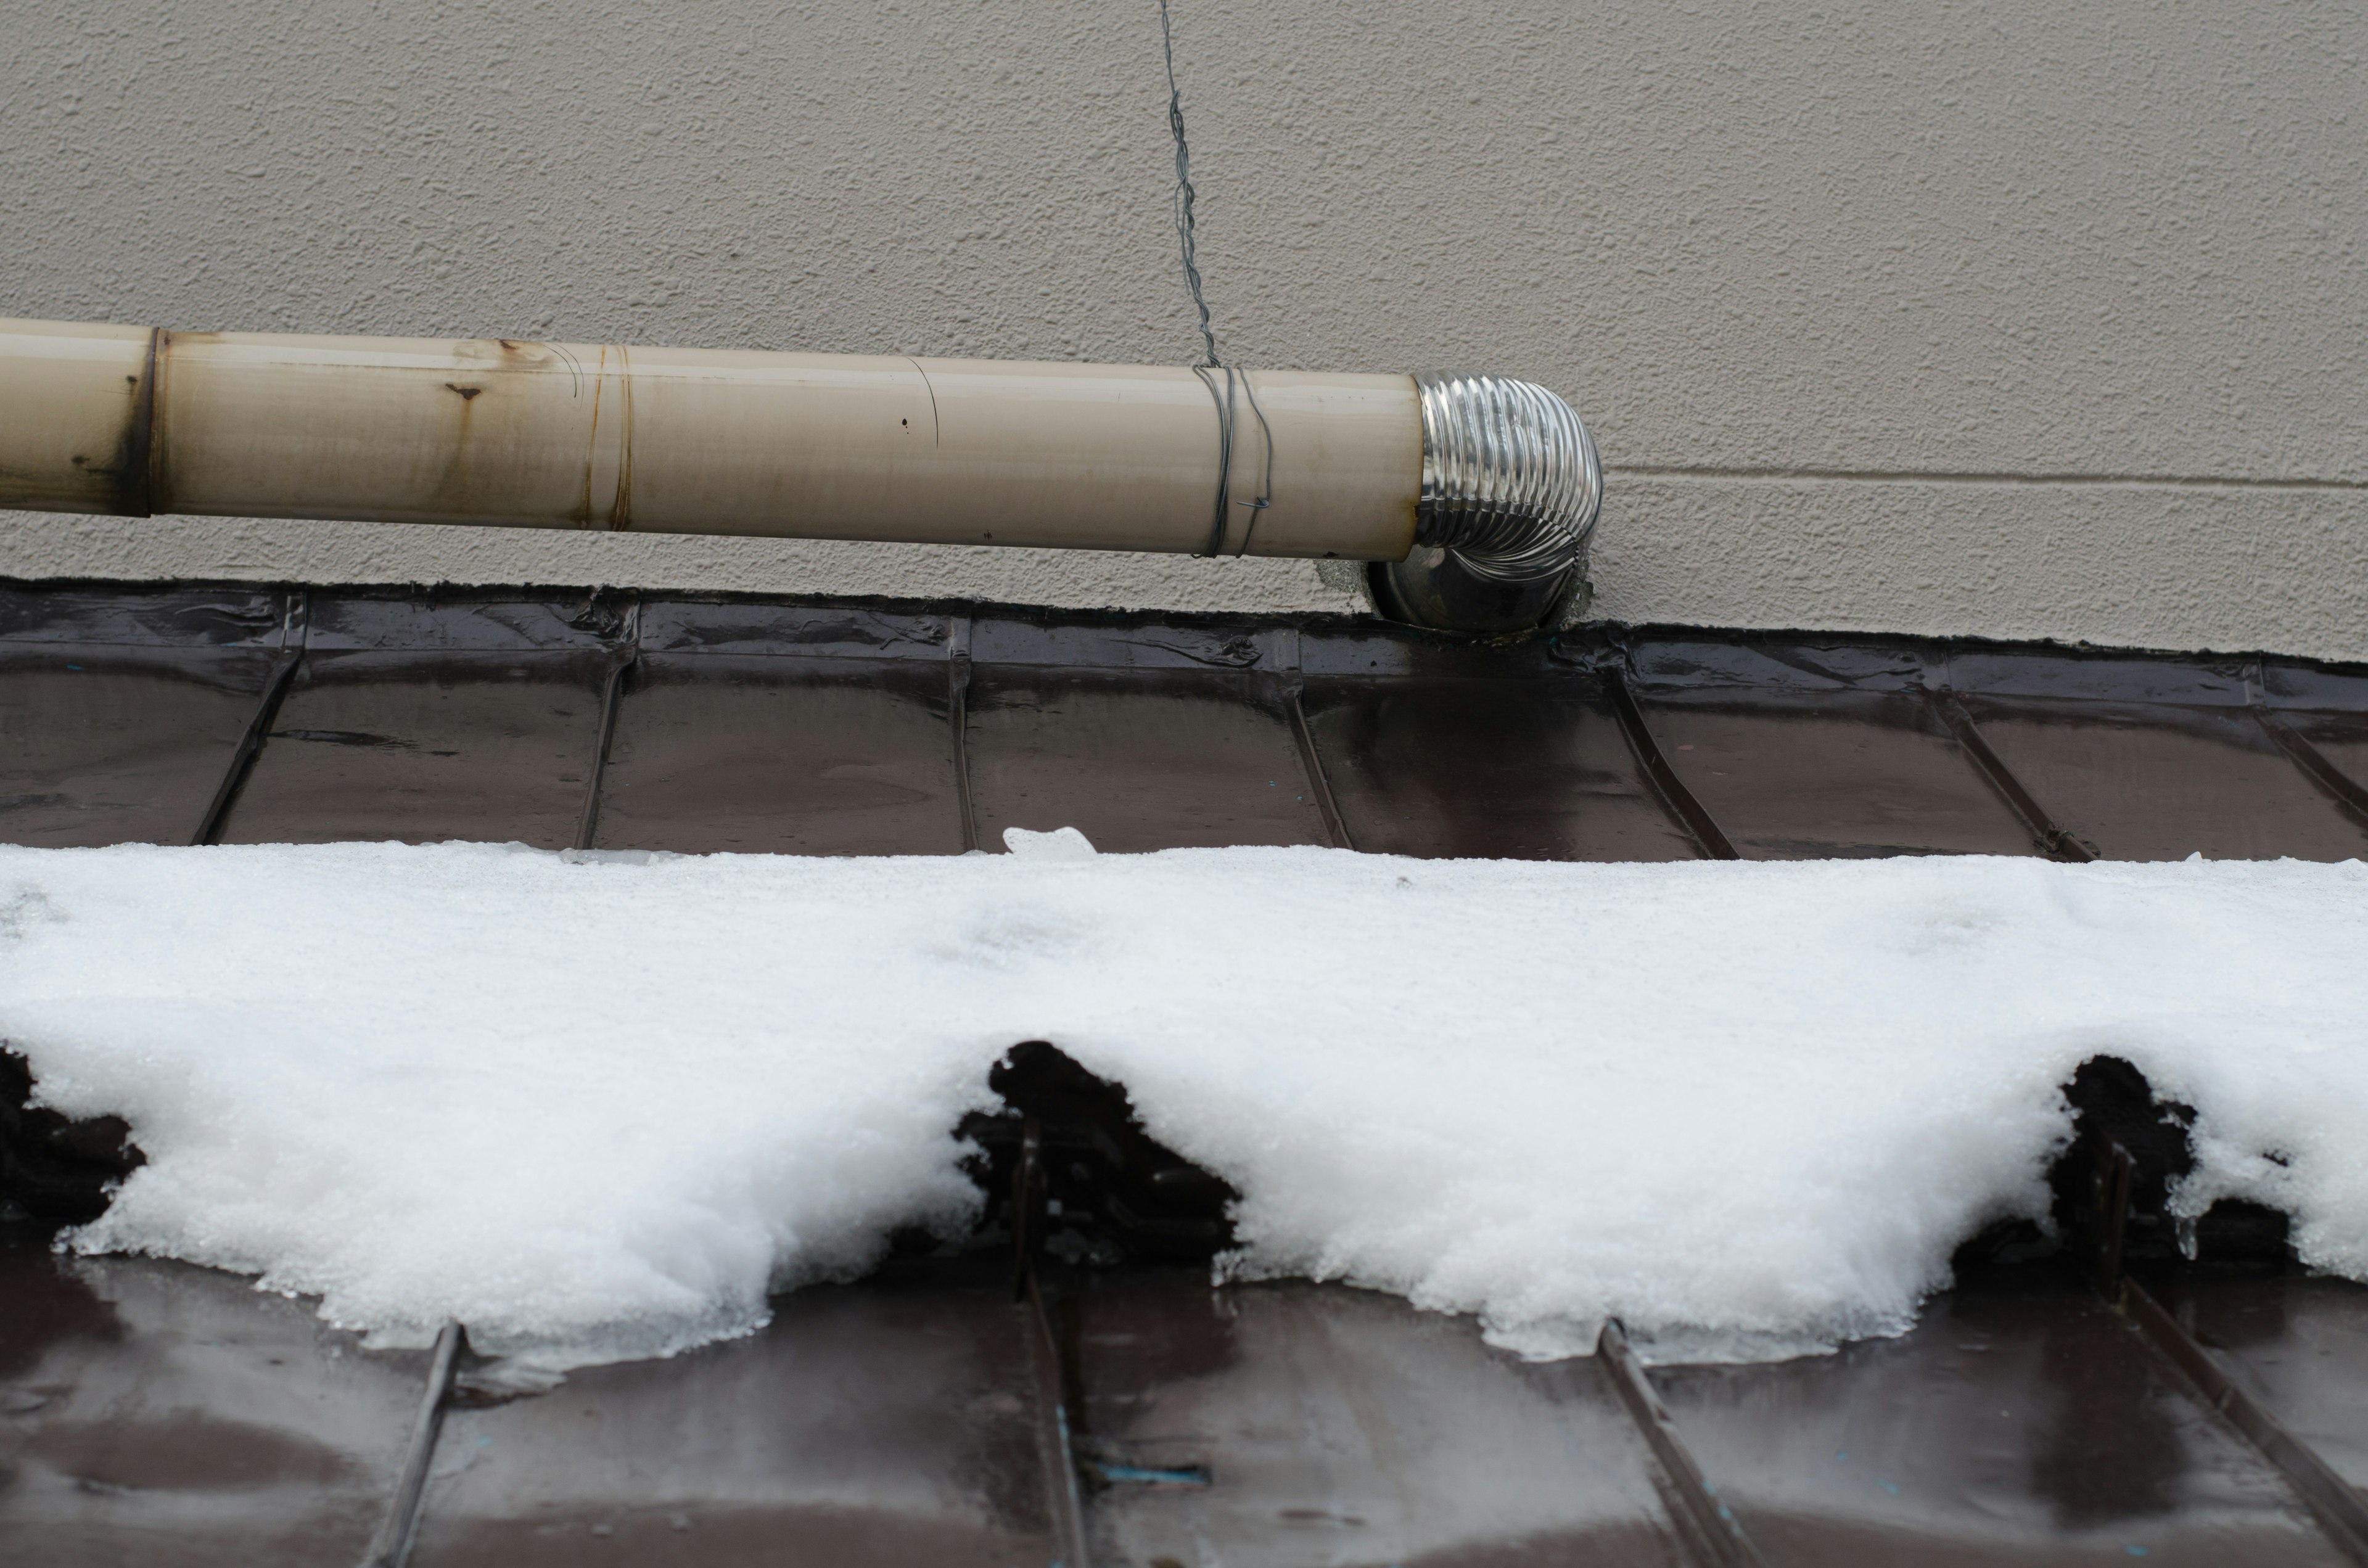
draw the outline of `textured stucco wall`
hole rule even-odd
[[[1596,613],[1631,619],[1956,632],[2368,656],[2368,13],[2351,4],[1862,6],[1559,5],[1539,0],[1360,0],[1296,6],[1177,0],[1178,60],[1202,192],[1203,256],[1226,349],[1247,364],[1364,369],[1467,366],[1532,377],[1564,391],[1595,426],[1611,477],[1596,566]],[[0,313],[226,328],[474,335],[1178,362],[1192,351],[1169,231],[1163,92],[1152,3],[435,6],[279,0],[11,0],[0,57]],[[582,582],[1256,608],[1343,606],[1306,565],[308,525],[11,517],[0,523],[0,573]]]

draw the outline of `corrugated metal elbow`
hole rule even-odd
[[[1554,392],[1533,383],[1493,376],[1444,372],[1416,376],[1424,444],[1416,544],[1450,550],[1471,573],[1508,585],[1562,578],[1580,562],[1596,524],[1602,495],[1602,472],[1590,435],[1571,406]]]

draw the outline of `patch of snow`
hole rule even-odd
[[[1993,858],[1660,866],[1417,861],[1303,847],[1092,856],[1050,835],[1016,855],[888,859],[571,856],[479,845],[0,850],[0,1036],[30,1057],[44,1099],[72,1115],[123,1114],[150,1158],[74,1246],[157,1253],[253,1273],[269,1289],[319,1294],[327,1317],[414,1343],[457,1316],[480,1346],[553,1366],[671,1351],[760,1324],[768,1290],[866,1268],[894,1225],[964,1226],[976,1204],[951,1130],[1011,1043],[1041,1037],[1129,1088],[1152,1133],[1241,1190],[1235,1273],[1342,1278],[1481,1317],[1497,1340],[1534,1355],[1582,1351],[1607,1312],[1662,1356],[1775,1356],[1905,1328],[1957,1244],[1990,1219],[2044,1210],[2043,1170],[2070,1125],[2057,1085],[2089,1055],[2119,1054],[2200,1112],[2189,1203],[2238,1195],[2288,1209],[2305,1260],[2368,1278],[2368,869],[2283,862],[2070,866]]]
[[[1005,829],[1002,836],[1007,850],[1013,855],[1048,860],[1079,860],[1095,857],[1099,853],[1081,831],[1070,825],[1047,832],[1038,832],[1014,826]]]

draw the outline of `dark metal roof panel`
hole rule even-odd
[[[961,1568],[1002,1568],[1050,1560],[1045,1478],[1037,1456],[1021,1320],[1002,1278],[984,1283],[973,1278],[815,1288],[781,1299],[773,1324],[759,1334],[661,1360],[582,1369],[549,1393],[449,1414],[438,1451],[451,1457],[430,1483],[413,1562],[416,1568],[570,1568],[591,1562],[699,1564],[702,1568],[799,1562],[882,1568],[925,1563]]]
[[[1280,694],[1260,676],[1169,666],[1115,672],[979,665],[971,678],[965,713],[966,763],[980,846],[999,848],[1003,829],[1076,826],[1101,850],[1124,852],[1245,844],[1324,844],[1326,835],[1315,781],[1306,774]]]
[[[225,843],[477,839],[564,848],[574,843],[598,737],[608,661],[602,652],[563,649],[438,650],[309,653],[277,712],[219,836]]]
[[[256,1292],[245,1280],[215,1271],[147,1259],[67,1261],[21,1225],[0,1225],[0,1561],[54,1568],[134,1562],[276,1568],[358,1562],[382,1513],[418,1398],[424,1356],[364,1351],[354,1337],[323,1325],[309,1304]]]
[[[1795,697],[1788,695],[1748,704],[1696,700],[1665,703],[1646,698],[1640,703],[1663,756],[1746,858],[1782,859],[1936,853],[2032,854],[2032,836],[2000,797],[1966,761],[1962,749],[1921,696],[1849,690]]]
[[[949,682],[943,661],[666,653],[643,655],[623,689],[602,786],[594,847],[840,855],[956,854],[964,848],[949,715]]]
[[[1992,748],[2067,829],[2090,842],[2109,859],[2176,859],[2199,852],[2211,858],[2294,858],[2333,861],[2368,855],[2368,821],[2311,781],[2275,744],[2252,712],[2243,708],[2023,701],[2009,703],[1969,696],[1965,703]]]
[[[2266,1279],[2204,1277],[2169,1280],[2160,1290],[2164,1305],[2194,1335],[2219,1364],[2293,1434],[2303,1440],[2351,1486],[2368,1494],[2368,1291],[2347,1281],[2292,1276]]]
[[[85,846],[130,842],[187,844],[203,820],[230,767],[274,666],[272,652],[233,644],[171,648],[115,644],[0,642],[0,841],[51,846]]]
[[[1080,1391],[1076,1427],[1082,1468],[1098,1483],[1088,1502],[1098,1562],[1555,1563],[1644,1568],[1688,1561],[1643,1441],[1592,1362],[1533,1365],[1484,1345],[1470,1322],[1417,1312],[1396,1299],[1336,1288],[1279,1283],[1212,1291],[1204,1278],[1178,1276],[1113,1280],[1078,1293],[1062,1318]]]
[[[1935,1299],[1907,1336],[1851,1344],[1835,1354],[1772,1365],[1656,1369],[1652,1380],[1687,1438],[1772,1564],[2018,1563],[2340,1564],[2350,1561],[2325,1537],[2279,1473],[2213,1415],[2123,1316],[2100,1300],[2044,1278],[2012,1293],[1965,1290]]]
[[[1393,678],[1310,678],[1303,699],[1312,737],[1351,844],[1365,851],[1426,857],[1648,861],[1693,858],[1701,849],[1655,795],[1620,728],[1611,699],[1597,682],[1564,676],[1529,681],[1425,676]]]

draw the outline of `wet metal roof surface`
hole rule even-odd
[[[580,1370],[549,1393],[501,1399],[473,1389],[466,1353],[377,1352],[233,1277],[151,1259],[63,1260],[32,1220],[0,1222],[0,1559],[46,1563],[354,1563],[416,1531],[415,1564],[633,1563],[1317,1564],[2331,1563],[2368,1561],[2368,1293],[2254,1254],[2181,1267],[2116,1193],[2102,1142],[2092,1233],[2057,1256],[1971,1267],[1907,1336],[1779,1366],[1638,1368],[1614,1343],[1594,1359],[1532,1366],[1483,1345],[1473,1324],[1348,1289],[1289,1283],[1217,1287],[1190,1264],[1078,1269],[988,1256],[899,1259],[870,1280],[786,1296],[765,1333],[665,1361]],[[518,594],[435,597],[180,587],[0,590],[0,840],[34,845],[464,838],[606,849],[928,855],[998,846],[1004,827],[1079,826],[1101,849],[1314,843],[1408,855],[1628,859],[1997,853],[2085,859],[2368,854],[2368,670],[1859,638],[1592,631],[1517,647],[1477,647],[1379,625]],[[2090,1265],[2125,1245],[2138,1286]]]

